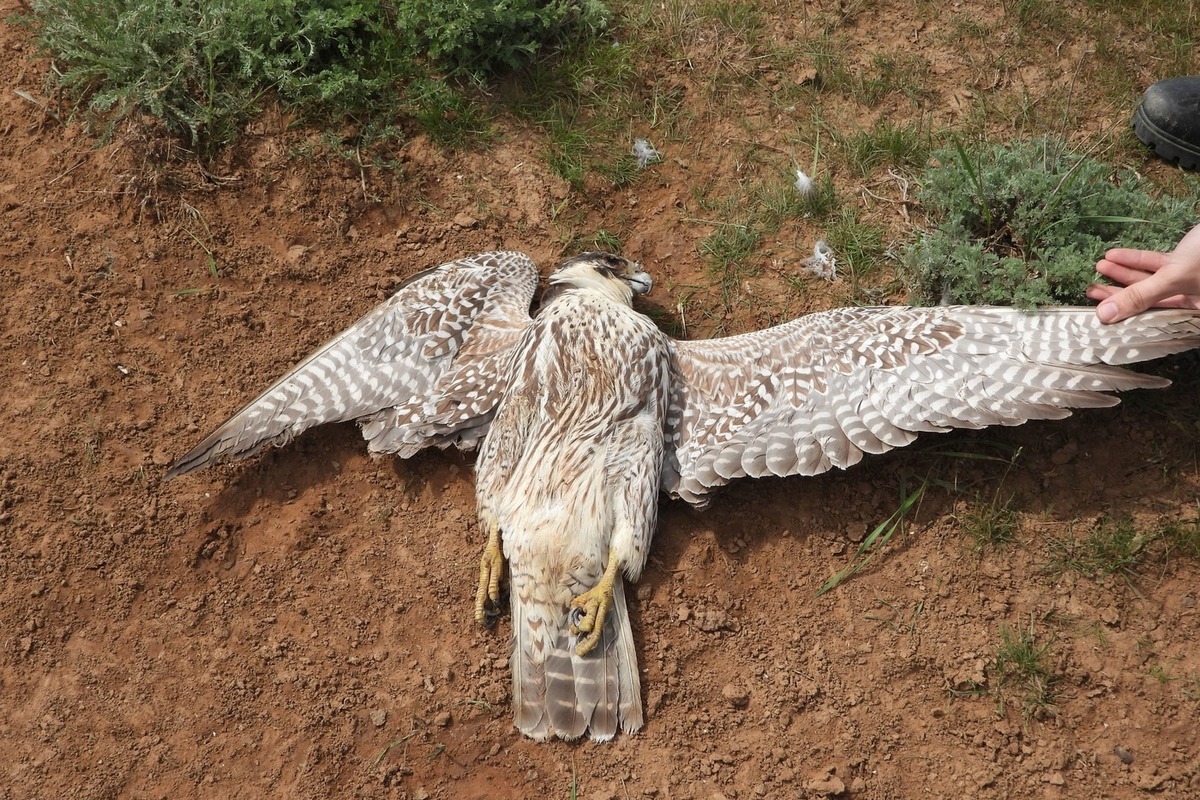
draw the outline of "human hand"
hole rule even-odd
[[[1092,285],[1087,291],[1088,298],[1100,301],[1096,316],[1105,323],[1117,322],[1153,307],[1200,309],[1200,224],[1187,233],[1171,253],[1120,248],[1109,250],[1096,266],[1096,271],[1120,285]]]

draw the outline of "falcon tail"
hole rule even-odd
[[[636,655],[625,600],[623,578],[614,584],[612,608],[605,622],[601,643],[584,658],[575,654],[576,637],[568,631],[569,591],[565,603],[552,596],[553,590],[514,569],[511,593],[513,697],[515,724],[528,737],[543,741],[553,736],[572,741],[588,733],[593,741],[610,741],[619,729],[629,734],[643,727],[643,715]]]

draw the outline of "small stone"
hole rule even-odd
[[[1071,441],[1054,452],[1051,456],[1052,463],[1058,466],[1063,466],[1069,463],[1075,458],[1078,453],[1079,448],[1077,442]]]
[[[835,775],[827,775],[811,780],[806,783],[806,789],[815,793],[830,796],[834,796],[842,794],[845,790],[845,785],[843,781]]]
[[[434,723],[439,727],[445,728],[451,725],[452,717],[449,711],[443,711],[434,716]]]
[[[1132,752],[1118,745],[1113,747],[1113,752],[1121,762],[1127,765],[1133,764],[1134,756]]]
[[[747,707],[750,699],[749,694],[744,688],[731,684],[726,684],[722,689],[722,695],[731,705],[734,709],[743,709]]]
[[[1061,772],[1054,771],[1046,773],[1042,776],[1042,781],[1051,785],[1057,786],[1061,786],[1065,785],[1065,779]]]
[[[370,719],[373,725],[378,728],[382,728],[386,724],[387,716],[387,710],[380,708],[371,710],[370,715]]]
[[[1155,791],[1159,789],[1165,781],[1167,776],[1152,771],[1144,773],[1138,773],[1134,776],[1137,788],[1146,791]]]
[[[729,629],[732,627],[727,614],[723,610],[717,609],[707,609],[696,613],[696,623],[700,630],[706,632],[714,632],[724,629]]]
[[[852,781],[850,787],[851,793],[859,793],[866,790],[866,781],[861,777],[856,776]]]
[[[478,223],[477,219],[464,212],[459,214],[454,218],[453,223],[456,227],[464,229],[470,229],[475,227]]]

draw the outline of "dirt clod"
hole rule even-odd
[[[727,684],[722,687],[722,697],[735,709],[744,709],[750,704],[750,696],[748,692],[745,688],[735,684]]]
[[[804,785],[807,790],[816,794],[826,796],[837,796],[843,794],[846,790],[845,784],[840,778],[835,775],[824,775],[810,780]]]

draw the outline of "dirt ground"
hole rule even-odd
[[[23,29],[0,24],[0,292],[0,798],[630,798],[943,798],[1200,797],[1200,564],[1181,558],[1152,558],[1134,579],[1048,573],[1049,543],[1083,534],[1103,514],[1194,520],[1198,495],[1196,379],[1182,360],[1154,368],[1177,379],[1173,388],[1062,422],[923,440],[909,449],[819,478],[742,482],[720,492],[705,513],[664,500],[652,558],[631,606],[648,717],[644,731],[604,745],[529,742],[512,727],[508,699],[507,618],[492,632],[475,626],[471,609],[482,537],[473,520],[472,458],[452,452],[372,460],[353,425],[319,430],[262,457],[161,483],[167,464],[323,340],[342,329],[417,270],[487,248],[523,249],[547,269],[564,253],[557,209],[574,207],[589,226],[621,229],[626,250],[657,277],[650,307],[674,316],[682,289],[703,277],[693,179],[738,169],[719,119],[630,187],[585,197],[549,171],[539,145],[515,126],[486,152],[446,152],[417,136],[399,147],[400,176],[298,154],[310,136],[274,112],[255,122],[233,153],[211,168],[227,185],[180,166],[160,186],[145,186],[144,149],[128,136],[102,146],[78,124],[61,124],[14,90],[44,99],[44,72]],[[700,294],[688,335],[743,330],[837,300],[840,288],[817,280],[802,297],[768,269],[726,314]],[[989,670],[1004,627],[1032,629],[1048,645],[1056,695],[1051,709],[1028,715]],[[901,487],[928,473],[970,491],[930,491],[908,533],[855,579],[819,599],[815,590],[852,556],[856,542],[898,505]],[[1023,525],[1015,545],[976,551],[961,522],[973,493],[991,494],[1012,492]],[[1016,467],[935,456],[946,448],[1023,450]],[[883,4],[860,24],[913,33],[905,4]],[[783,263],[803,257],[811,231],[789,228],[772,254]],[[946,89],[930,115],[951,120],[962,94]],[[908,46],[937,48],[921,23]],[[1095,130],[1114,123],[1115,111],[1086,120]],[[953,86],[956,64],[939,65]],[[1054,83],[1032,76],[1027,91]]]

